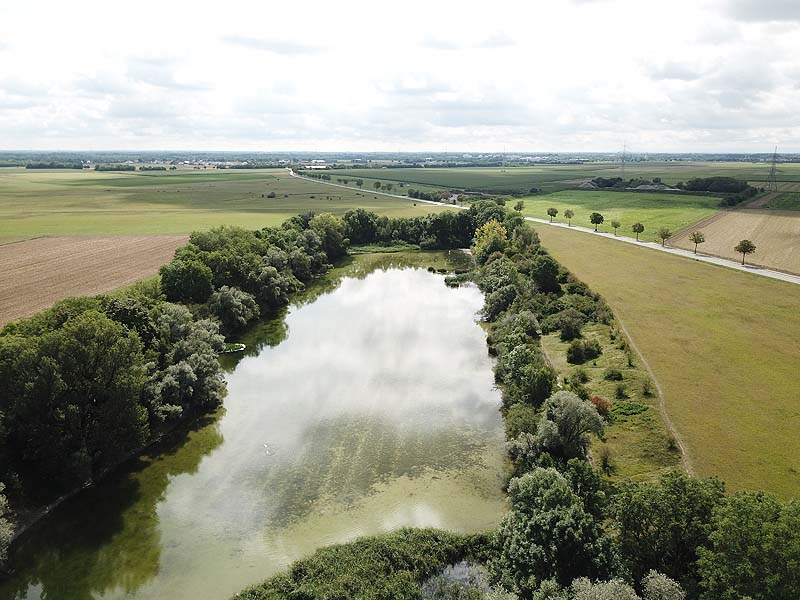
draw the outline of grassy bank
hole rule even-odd
[[[553,256],[605,298],[618,318],[623,321],[664,388],[668,412],[688,446],[691,461],[698,474],[722,476],[731,490],[767,490],[784,498],[797,497],[800,486],[800,439],[796,434],[800,421],[795,378],[800,354],[800,287],[583,234],[544,226],[536,228],[545,247]]]

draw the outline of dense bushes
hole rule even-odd
[[[422,590],[421,583],[447,566],[469,556],[484,543],[480,537],[470,537],[433,529],[403,529],[383,536],[361,538],[352,543],[322,548],[309,557],[293,564],[288,572],[274,577],[235,596],[236,600],[272,600],[298,598],[417,600]]]
[[[494,537],[495,553],[489,564],[496,577],[506,588],[528,594],[547,580],[554,580],[560,584],[568,584],[577,577],[587,576],[593,579],[608,576],[612,563],[611,542],[604,536],[598,521],[585,510],[583,501],[571,488],[566,478],[554,469],[535,468],[523,476],[512,480],[508,490],[511,506],[510,510],[503,519]]]
[[[244,327],[259,316],[259,308],[253,296],[234,287],[222,286],[218,291],[212,294],[208,302],[209,309],[220,321],[225,332],[234,332]]]
[[[574,364],[580,364],[598,357],[602,353],[602,349],[599,343],[596,339],[580,339],[578,340],[573,340],[567,349],[567,362]]]
[[[6,431],[5,450],[12,461],[30,466],[38,476],[65,485],[94,478],[149,440],[155,426],[167,419],[218,405],[226,391],[216,354],[225,345],[213,321],[194,321],[188,309],[151,297],[132,295],[128,296],[68,299],[26,320],[10,324],[0,333],[0,411],[3,420],[1,430]]]

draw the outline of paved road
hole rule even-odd
[[[616,236],[612,233],[596,232],[591,228],[579,226],[569,226],[563,223],[550,223],[548,220],[525,216],[525,220],[554,227],[559,227],[582,233],[599,236],[614,240],[619,242],[633,244],[637,246],[667,253],[698,261],[717,265],[752,274],[800,285],[800,276],[793,275],[756,266],[742,265],[738,262],[700,253],[695,254],[691,251],[662,245],[654,242],[640,241],[624,236]],[[407,196],[367,190],[361,190],[353,187],[301,176],[289,170],[290,174],[294,177],[316,183],[363,192],[365,194],[379,195],[422,203],[450,207],[448,208],[466,209],[467,207],[432,201],[416,199],[412,199]]]

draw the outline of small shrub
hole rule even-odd
[[[589,360],[596,358],[602,354],[602,348],[596,339],[580,339],[572,341],[567,350],[567,361],[572,364],[581,364]]]
[[[615,393],[615,397],[618,399],[625,399],[628,397],[626,389],[626,386],[621,383],[616,386]]]
[[[628,367],[633,367],[635,363],[634,362],[634,358],[633,354],[629,349],[626,353],[627,359],[627,363]]]
[[[577,395],[581,399],[587,401],[591,398],[589,392],[585,386],[578,384],[572,383],[567,386],[569,391],[571,391]]]
[[[610,475],[615,471],[612,461],[611,457],[612,453],[609,447],[604,445],[599,448],[598,454],[598,459],[600,468],[604,474]]]
[[[622,401],[614,403],[611,409],[611,413],[616,417],[620,417],[633,416],[641,413],[649,409],[646,405],[633,401]]]
[[[609,415],[611,404],[607,399],[597,396],[592,396],[590,400],[599,414],[604,417],[606,417]]]
[[[652,383],[649,379],[645,379],[642,385],[642,395],[646,397],[650,397],[654,396]]]
[[[583,384],[587,383],[591,380],[590,376],[586,370],[582,368],[577,368],[573,373],[571,378],[573,382]]]
[[[623,380],[623,375],[621,371],[617,369],[610,368],[605,370],[604,379],[610,381],[619,381]]]
[[[276,197],[276,193],[274,191],[267,193],[267,198],[274,198]]]

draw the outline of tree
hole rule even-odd
[[[669,239],[673,235],[670,229],[666,227],[660,227],[657,234],[660,239],[661,239],[662,243],[662,247],[664,247],[666,240]]]
[[[573,458],[585,458],[588,445],[590,432],[600,437],[604,430],[603,421],[592,404],[579,398],[576,394],[566,391],[559,391],[548,398],[543,407],[543,412],[536,433],[537,442],[541,448],[549,453],[554,457],[566,461]]]
[[[686,595],[678,583],[660,573],[652,571],[641,581],[643,597],[638,596],[633,588],[620,579],[615,579],[605,582],[600,581],[592,582],[586,578],[579,578],[572,583],[570,590],[572,600],[684,600]]]
[[[0,482],[0,571],[4,567],[7,556],[8,549],[13,535],[13,525],[9,518],[9,509],[7,500],[4,494],[5,488],[4,484]]]
[[[259,308],[253,296],[235,287],[222,286],[219,290],[211,295],[208,302],[209,310],[218,317],[225,331],[234,332],[244,327],[252,320],[259,316]]]
[[[512,479],[507,488],[511,506],[495,533],[494,542],[497,549],[495,557],[489,565],[493,573],[507,587],[520,589],[526,597],[546,580],[553,579],[562,586],[581,576],[596,578],[607,575],[610,559],[610,545],[597,522],[584,508],[582,500],[571,489],[565,477],[555,470],[536,467],[521,477]]]
[[[309,227],[317,233],[322,241],[322,248],[328,258],[332,261],[346,254],[349,241],[345,236],[345,225],[342,219],[329,213],[323,213],[314,216],[309,223]]]
[[[556,217],[559,211],[555,208],[552,207],[547,209],[547,214],[548,214],[550,218],[550,222],[552,223],[554,218]]]
[[[705,242],[705,238],[703,233],[699,231],[696,231],[691,233],[689,237],[690,241],[694,243],[695,245],[694,249],[694,253],[697,254],[697,249],[698,245]]]
[[[559,277],[559,265],[553,258],[548,255],[537,255],[533,260],[530,267],[530,274],[535,283],[538,290],[542,292],[557,292],[560,290]]]
[[[617,229],[622,226],[621,225],[620,221],[616,220],[612,220],[610,224],[611,224],[611,226],[614,230],[614,234],[616,237],[617,233]]]
[[[632,231],[636,234],[636,238],[637,242],[639,239],[639,235],[645,230],[644,225],[639,222],[632,224]]]
[[[800,559],[800,503],[794,501],[784,505],[771,496],[761,493],[739,493],[729,498],[715,511],[708,543],[699,550],[700,557],[698,564],[704,600],[720,598],[725,600],[749,597],[755,600],[800,598],[800,574],[797,569]]]
[[[564,211],[564,217],[568,219],[568,225],[571,226],[571,220],[574,216],[574,211],[570,210],[572,209],[568,209]]]
[[[749,254],[753,254],[756,250],[756,246],[750,240],[744,239],[739,242],[735,247],[734,250],[738,253],[742,254],[742,265],[746,264],[745,263],[745,257]]]
[[[603,215],[597,212],[592,212],[590,216],[590,222],[595,225],[594,231],[597,232],[598,226],[604,222],[604,218]]]
[[[375,183],[374,181],[373,187],[376,189],[374,190],[379,190],[381,187],[381,182],[377,181]]]
[[[724,486],[720,481],[714,478],[703,479],[690,477],[678,471],[663,476],[657,483],[632,483],[623,485],[615,496],[611,507],[612,523],[617,535],[621,558],[635,580],[640,580],[649,570],[657,570],[682,583],[687,591],[696,591],[698,581],[696,562],[698,557],[697,549],[707,543],[711,529],[712,514],[723,501]]]
[[[356,182],[356,184],[360,189],[363,185],[363,179],[357,179]]]
[[[184,301],[199,303],[205,302],[213,291],[213,272],[208,266],[197,260],[187,259],[177,259],[163,266],[160,270],[162,289],[168,300],[173,302]]]
[[[377,215],[362,208],[358,208],[353,210],[348,210],[343,216],[343,220],[345,224],[347,237],[355,244],[366,244],[375,242],[378,236]]]
[[[484,264],[490,255],[494,252],[501,252],[505,249],[507,242],[507,230],[502,224],[494,220],[490,220],[485,223],[476,231],[473,243],[473,252],[479,264]]]
[[[524,202],[521,200],[520,200],[515,204],[514,209],[515,211],[520,212],[524,209]]]
[[[14,367],[15,373],[0,373],[4,379],[22,379],[9,416],[11,436],[23,459],[36,467],[40,474],[65,481],[82,481],[94,478],[132,450],[141,447],[149,435],[147,411],[140,401],[145,380],[142,346],[138,336],[98,311],[90,310],[70,320],[60,328],[24,341],[28,348]]]

